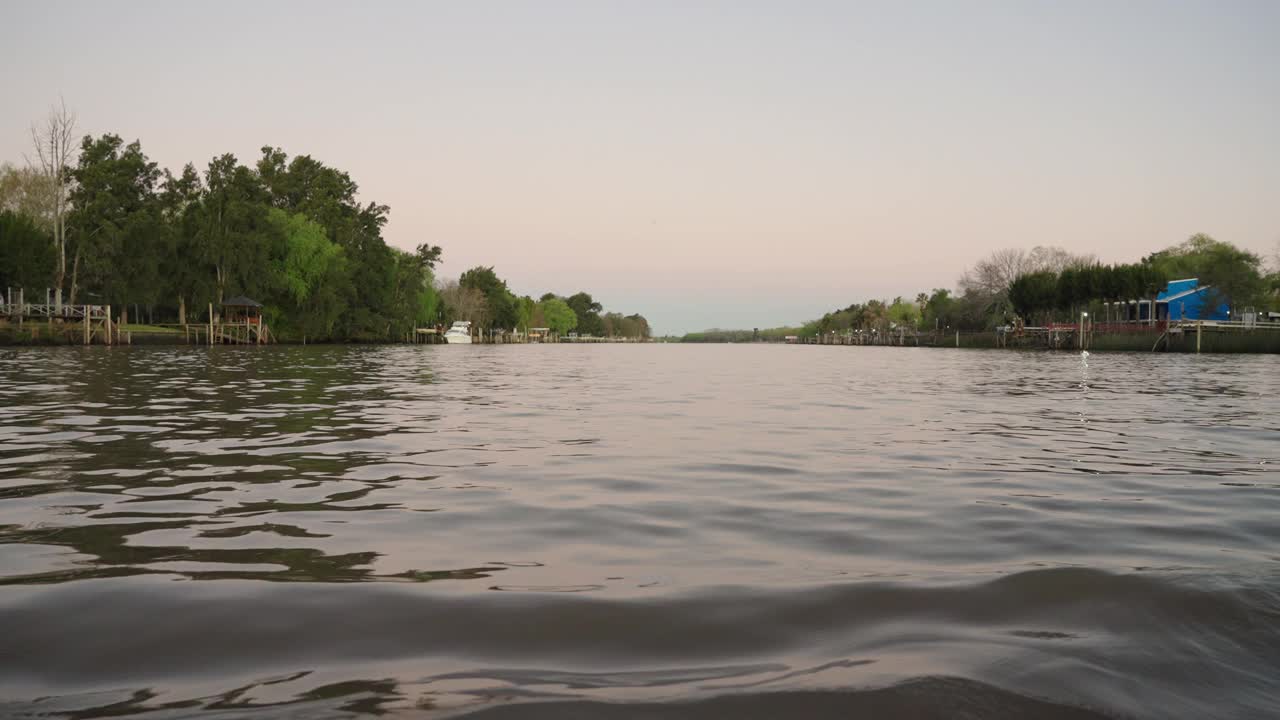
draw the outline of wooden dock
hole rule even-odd
[[[63,337],[72,342],[87,345],[97,343],[109,345],[119,342],[119,328],[113,326],[110,305],[78,305],[62,304],[60,292],[51,298],[47,292],[44,303],[26,303],[24,290],[7,288],[5,294],[0,300],[0,322],[10,325],[20,330],[30,332],[33,338],[39,338],[43,333],[47,338]]]
[[[61,293],[47,291],[44,303],[26,303],[23,290],[7,288],[0,298],[0,326],[7,326],[29,335],[32,341],[47,340],[72,344],[93,345],[132,344],[132,333],[113,314],[111,305],[74,305],[61,303]],[[160,329],[162,334],[182,337],[186,344],[211,345],[219,344],[258,345],[274,343],[275,339],[264,319],[257,313],[230,313],[226,318],[215,315],[210,303],[208,319],[205,323],[153,324],[146,326]]]

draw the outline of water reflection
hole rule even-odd
[[[910,687],[922,675],[962,677],[1004,709],[1033,696],[1140,716],[1248,716],[1276,702],[1279,511],[1280,365],[1275,358],[934,351],[882,348],[544,346],[214,349],[106,348],[0,350],[0,629],[24,658],[22,673],[0,666],[0,696],[26,698],[13,712],[85,717],[194,710],[240,714],[426,712],[516,698],[650,702],[699,701],[721,693]],[[847,711],[877,696],[811,700]],[[70,646],[96,660],[82,667],[65,651]],[[188,648],[199,648],[204,664],[181,660]],[[1113,680],[1133,676],[1141,691]]]

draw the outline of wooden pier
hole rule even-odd
[[[0,300],[0,322],[30,333],[37,340],[42,334],[49,338],[62,337],[72,342],[87,345],[97,343],[109,345],[120,342],[119,329],[112,321],[110,305],[73,305],[61,303],[61,292],[54,294],[46,293],[45,303],[27,303],[23,289],[6,288],[5,294]]]
[[[6,288],[0,299],[0,327],[8,327],[30,337],[33,342],[44,341],[88,345],[132,344],[132,332],[113,315],[111,305],[74,305],[61,303],[61,292],[47,291],[44,303],[27,303],[23,289]],[[151,334],[181,337],[186,344],[211,345],[219,344],[258,345],[274,343],[275,338],[261,314],[261,305],[246,298],[235,298],[223,303],[223,314],[215,314],[213,304],[209,305],[207,321],[200,323],[147,324]]]

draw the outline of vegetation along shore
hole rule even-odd
[[[31,305],[58,307],[58,326],[75,319],[66,308],[89,307],[92,319],[112,308],[110,322],[119,331],[165,340],[184,336],[223,314],[223,301],[237,296],[253,300],[273,340],[381,342],[411,339],[416,331],[467,319],[478,334],[526,338],[533,327],[544,334],[647,339],[651,331],[643,315],[608,312],[587,292],[516,295],[491,266],[472,267],[455,280],[435,277],[443,248],[423,243],[411,252],[388,245],[382,236],[391,208],[359,197],[357,184],[349,174],[306,155],[290,157],[279,147],[265,146],[255,163],[247,165],[230,153],[214,157],[200,170],[191,162],[175,173],[150,160],[137,140],[129,142],[116,134],[81,135],[75,114],[60,104],[32,128],[32,153],[24,165],[0,164],[0,301],[0,306]],[[26,330],[0,317],[0,341],[23,342],[78,338],[77,329],[53,334],[31,322]]]
[[[1131,264],[1103,265],[1094,256],[1073,254],[1059,248],[1009,249],[995,252],[961,275],[957,290],[937,289],[914,296],[853,303],[798,326],[743,330],[715,329],[667,339],[685,342],[790,342],[814,344],[897,345],[952,347],[1047,347],[1131,350],[1196,350],[1191,330],[1199,331],[1201,348],[1212,351],[1280,352],[1280,245],[1270,262],[1256,254],[1201,233]],[[1205,340],[1206,327],[1213,336]]]
[[[514,340],[571,336],[648,340],[652,331],[643,315],[608,312],[589,293],[517,295],[491,266],[477,266],[450,280],[435,276],[443,248],[425,242],[410,252],[388,245],[382,236],[391,208],[358,198],[358,186],[349,174],[306,155],[290,157],[280,148],[265,145],[251,166],[226,153],[211,159],[202,171],[189,162],[177,174],[150,161],[140,143],[112,134],[80,135],[74,114],[60,104],[32,128],[32,153],[25,166],[0,164],[0,342],[75,342],[122,333],[161,342],[224,336],[212,324],[236,313],[223,305],[229,298],[252,303],[252,321],[271,329],[260,337],[283,342],[376,342],[417,340],[458,320],[469,321],[478,337]],[[1095,257],[1052,247],[998,250],[961,275],[957,290],[938,288],[909,297],[851,303],[798,326],[745,330],[711,330],[663,339],[687,342],[784,342],[838,344],[1185,349],[1189,322],[1212,328],[1211,349],[1280,351],[1280,246],[1271,260],[1201,233],[1132,263],[1104,265]],[[48,320],[43,333],[36,319],[33,306]]]

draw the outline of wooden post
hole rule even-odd
[[[112,344],[111,317],[111,306],[107,305],[104,320],[105,338],[105,342],[108,346]]]
[[[956,348],[960,348],[960,334],[959,330],[957,330],[955,336],[955,344]]]
[[[1202,321],[1198,321],[1196,328],[1197,329],[1196,336],[1196,351],[1199,355],[1201,351],[1202,323]]]
[[[83,339],[86,346],[90,344],[90,308],[87,304],[83,306]]]
[[[214,325],[212,303],[209,303],[208,308],[209,315],[208,316],[208,343],[211,347],[213,344],[213,329]]]

